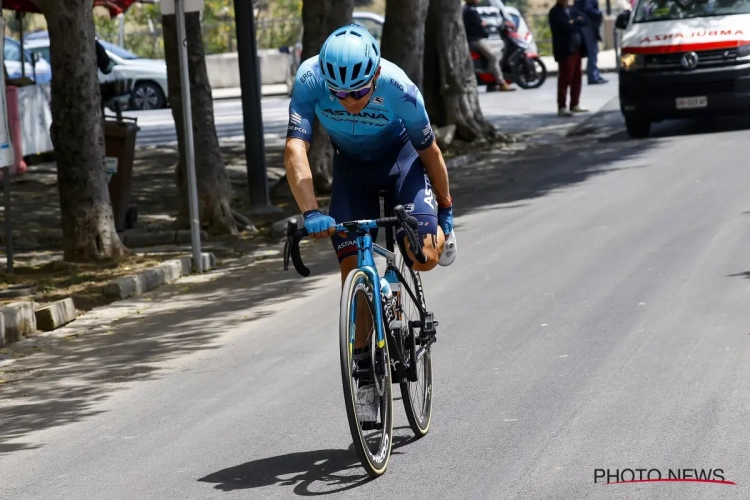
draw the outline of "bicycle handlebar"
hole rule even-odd
[[[416,218],[408,215],[403,207],[399,205],[394,208],[395,217],[382,218],[371,220],[346,222],[337,225],[335,229],[337,233],[346,233],[371,229],[378,227],[385,228],[399,226],[404,230],[411,249],[416,249],[413,253],[418,262],[425,263],[427,259],[422,250],[421,240],[418,236],[418,222]],[[310,271],[303,263],[300,252],[299,243],[303,238],[309,236],[306,228],[299,228],[296,218],[288,221],[286,233],[287,237],[284,249],[284,271],[288,270],[290,256],[296,271],[304,277],[310,276]]]

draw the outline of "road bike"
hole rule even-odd
[[[432,344],[436,341],[437,320],[427,309],[420,275],[413,270],[402,240],[398,240],[399,254],[395,251],[397,227],[403,230],[418,262],[427,262],[417,235],[418,221],[398,205],[391,211],[386,209],[384,218],[339,223],[335,232],[356,235],[358,265],[346,278],[342,291],[340,305],[340,357],[344,399],[351,434],[360,462],[371,477],[378,477],[386,471],[393,443],[393,403],[392,384],[399,384],[406,415],[413,432],[418,439],[428,433],[431,421],[433,404]],[[289,221],[284,252],[284,269],[288,270],[290,256],[298,273],[304,277],[310,276],[310,270],[303,265],[298,244],[308,233],[294,219]],[[355,397],[362,378],[374,381],[378,406],[377,422],[359,422]],[[354,352],[358,305],[360,309],[360,324],[372,325],[368,332],[366,348],[369,352],[369,366],[362,368]],[[386,232],[386,248],[375,244],[369,231],[382,227]],[[375,253],[386,259],[384,276],[379,275],[374,258]],[[361,318],[363,314],[369,317],[369,323]]]

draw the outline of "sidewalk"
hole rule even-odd
[[[616,55],[614,49],[599,52],[597,59],[597,64],[600,72],[604,73],[617,72],[617,66]],[[556,76],[559,72],[558,65],[553,56],[542,56],[541,58],[547,69],[548,76]],[[585,74],[586,62],[584,59],[582,66],[584,70],[584,80],[585,78]]]
[[[235,99],[241,98],[241,88],[228,88],[212,89],[212,93],[214,100]],[[261,91],[263,97],[272,96],[287,96],[288,88],[286,84],[276,84],[274,85],[263,85]]]
[[[598,54],[598,67],[602,73],[608,73],[617,71],[616,57],[614,49],[602,51]],[[225,88],[223,89],[213,89],[212,92],[214,100],[233,99],[237,99],[241,98],[241,88]],[[288,91],[286,84],[278,84],[276,85],[264,85],[262,88],[262,96],[286,96]],[[553,56],[542,56],[542,60],[546,67],[548,72],[548,76],[557,76],[558,72],[558,65]],[[583,66],[585,73],[585,60]]]

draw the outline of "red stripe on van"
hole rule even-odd
[[[750,42],[746,41],[734,40],[736,41],[727,41],[686,44],[669,45],[648,47],[622,47],[622,53],[643,54],[658,54],[695,51],[712,50],[735,48],[743,45],[750,44]]]

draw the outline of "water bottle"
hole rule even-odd
[[[384,277],[380,277],[380,288],[381,294],[383,294],[389,301],[392,297],[392,292],[390,284]]]

